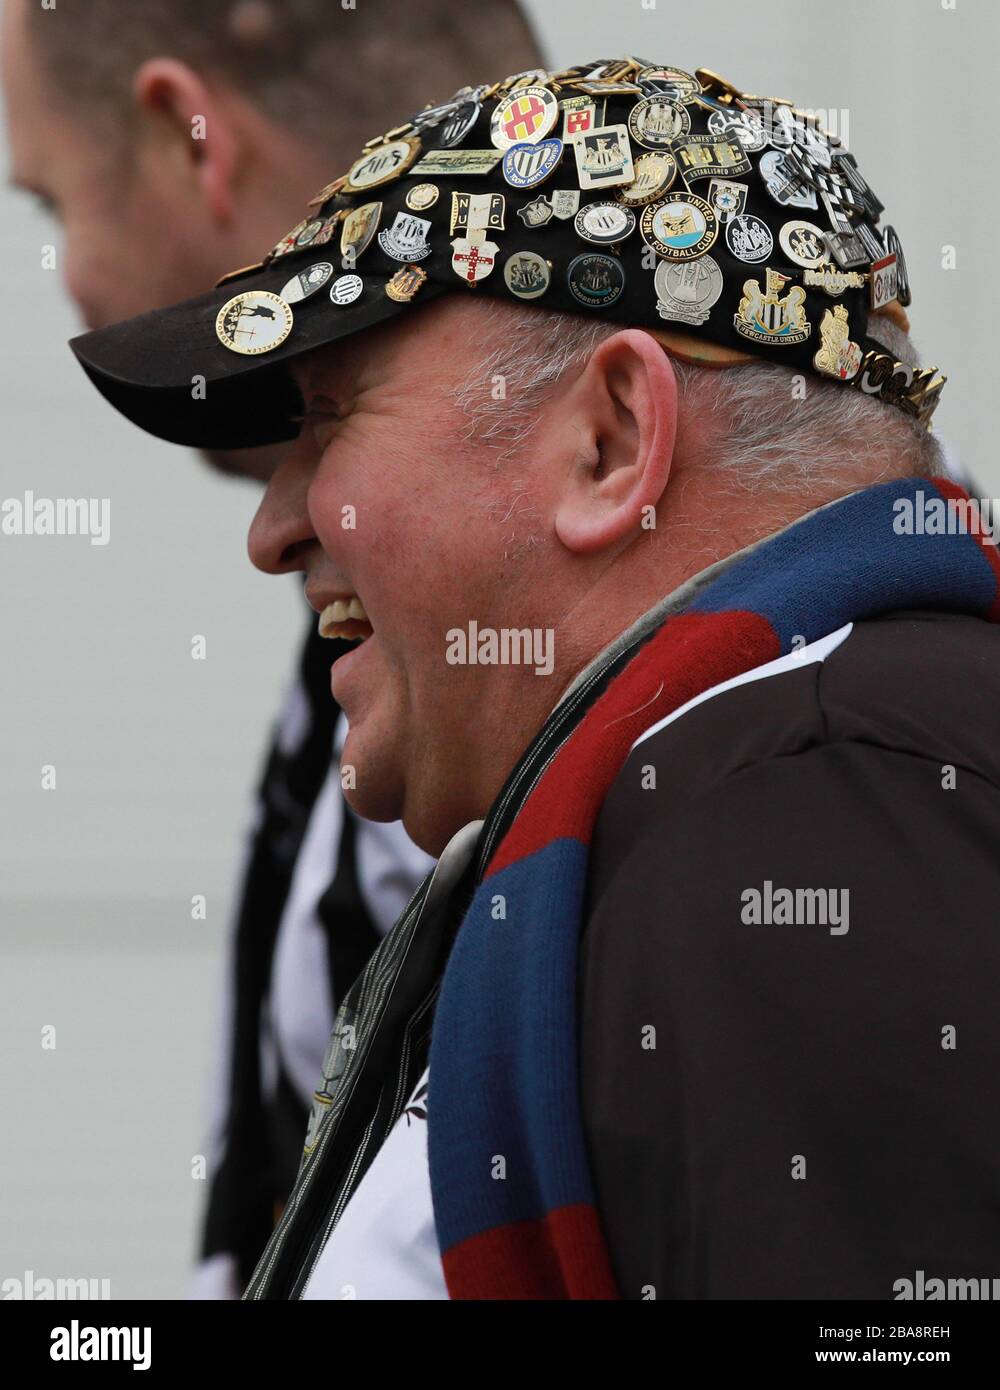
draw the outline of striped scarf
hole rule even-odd
[[[895,526],[908,504],[922,514],[920,493],[940,507],[968,506],[967,493],[947,480],[915,478],[865,489],[806,517],[730,566],[683,612],[664,621],[611,683],[545,768],[492,859],[455,939],[437,1003],[431,1044],[428,1119],[429,1162],[436,1230],[451,1298],[619,1298],[595,1200],[584,1142],[578,1074],[577,963],[590,840],[598,813],[636,738],[650,726],[706,690],[853,622],[903,609],[956,611],[1000,622],[1000,554],[987,534],[899,534]]]

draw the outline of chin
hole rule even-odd
[[[386,741],[370,750],[366,748],[367,739],[362,733],[349,730],[341,756],[342,785],[346,768],[353,768],[353,785],[344,785],[343,789],[345,801],[353,812],[364,819],[380,822],[392,822],[402,818],[404,799],[404,785],[402,768],[397,764]]]

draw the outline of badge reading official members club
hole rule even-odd
[[[709,203],[693,194],[677,193],[670,200],[646,206],[640,219],[640,232],[647,244],[663,259],[676,261],[693,260],[706,253],[715,242],[718,231],[717,219]]]
[[[253,290],[237,295],[222,306],[216,318],[216,333],[220,342],[229,350],[244,355],[256,355],[269,352],[280,346],[289,336],[293,322],[292,310],[286,301],[276,294],[267,291]]]
[[[654,279],[657,296],[657,309],[662,318],[694,325],[705,324],[711,309],[721,296],[724,285],[723,275],[716,261],[709,254],[693,262],[673,263],[661,260],[658,264]]]
[[[508,148],[503,155],[502,170],[506,182],[514,188],[529,189],[542,183],[553,174],[558,167],[563,153],[563,141],[553,137],[534,143],[519,143]]]
[[[555,126],[559,116],[558,100],[552,91],[542,85],[529,85],[502,99],[495,108],[491,118],[490,138],[496,149],[505,150],[518,143],[536,143],[548,136]]]
[[[634,231],[636,224],[636,214],[629,208],[614,202],[598,202],[587,205],[578,212],[574,221],[574,231],[584,240],[597,245],[614,245],[622,241]]]
[[[533,300],[539,298],[548,290],[551,280],[551,264],[535,252],[521,251],[513,254],[504,264],[504,280],[511,293],[522,300]]]
[[[347,274],[339,277],[333,284],[330,289],[329,295],[331,302],[339,307],[345,307],[355,302],[363,292],[364,283],[361,277],[355,274]]]
[[[388,183],[400,176],[413,164],[420,152],[421,144],[419,137],[414,136],[388,142],[369,151],[354,163],[348,173],[344,191],[357,192]]]
[[[328,262],[318,262],[293,277],[281,288],[280,297],[288,303],[294,303],[307,299],[320,290],[328,281],[333,274],[334,267]]]
[[[599,309],[608,308],[620,298],[625,286],[625,274],[620,262],[610,256],[599,253],[586,253],[575,258],[567,268],[567,284],[570,292],[577,301],[588,308]]]

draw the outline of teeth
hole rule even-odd
[[[361,601],[355,594],[349,600],[339,599],[326,606],[320,615],[318,626],[321,637],[328,638],[346,638],[351,640],[370,636],[372,632],[371,625]]]

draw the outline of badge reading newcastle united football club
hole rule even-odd
[[[430,253],[431,249],[426,238],[432,224],[430,220],[421,218],[410,212],[398,211],[392,226],[379,233],[379,245],[385,253],[393,259],[405,262],[414,262],[425,259]]]
[[[517,215],[527,227],[535,229],[543,227],[550,222],[554,214],[553,202],[544,195],[540,195],[517,210]]]
[[[710,205],[703,199],[689,193],[676,193],[666,201],[645,206],[640,221],[640,232],[644,241],[662,258],[668,260],[693,260],[710,250],[716,239],[718,231],[718,221]]]
[[[581,195],[580,190],[576,189],[561,189],[552,191],[549,196],[552,209],[552,215],[561,220],[569,220],[575,216],[579,208]]]
[[[813,362],[818,371],[841,380],[852,380],[857,374],[861,364],[863,353],[859,344],[850,340],[850,332],[847,308],[839,303],[832,309],[826,309],[820,323],[819,330],[822,345],[814,355]]]
[[[733,321],[736,331],[745,337],[759,343],[777,346],[787,346],[803,342],[811,333],[811,325],[806,318],[805,305],[806,293],[801,286],[793,284],[786,294],[781,293],[791,279],[769,267],[766,271],[766,286],[763,290],[757,280],[744,281],[743,294]]]
[[[453,238],[451,244],[453,248],[452,270],[472,288],[476,287],[477,283],[492,273],[499,248],[496,243],[489,241],[475,241],[468,237]]]
[[[548,290],[551,279],[551,264],[535,252],[521,251],[513,254],[504,264],[504,280],[511,293],[522,300],[533,300],[539,298]]]
[[[708,185],[707,199],[719,218],[720,225],[725,225],[744,212],[749,191],[748,185],[723,179],[713,178]]]
[[[329,295],[331,302],[339,307],[345,307],[355,302],[363,292],[364,283],[361,277],[355,274],[347,274],[339,277],[333,284],[330,289]]]
[[[654,279],[657,296],[657,309],[662,318],[699,326],[705,323],[713,306],[720,298],[724,285],[723,275],[716,261],[708,254],[695,261],[676,263],[662,261],[658,263]]]
[[[599,128],[575,140],[573,146],[577,164],[578,180],[582,189],[597,189],[629,184],[634,180],[635,173],[626,125],[611,125]]]
[[[625,286],[625,274],[620,262],[610,256],[599,253],[585,253],[575,258],[567,268],[567,284],[570,292],[577,301],[588,308],[599,309],[610,307],[620,298]]]
[[[386,296],[398,303],[410,302],[427,279],[427,274],[422,267],[413,265],[399,268],[387,283],[385,287]]]
[[[596,202],[583,207],[578,213],[574,222],[574,231],[584,240],[597,245],[615,245],[625,239],[634,231],[636,224],[636,215],[631,209],[616,202]]]
[[[733,256],[747,263],[757,263],[767,260],[773,250],[773,236],[767,224],[756,215],[743,213],[729,220],[726,225],[726,243]]]
[[[519,90],[500,101],[492,113],[490,135],[493,145],[500,150],[505,150],[511,146],[522,142],[535,143],[549,135],[558,120],[559,108],[557,98],[549,88],[539,85],[530,85]]]
[[[253,290],[239,294],[225,303],[218,313],[215,326],[218,339],[229,350],[242,355],[256,355],[270,352],[286,341],[292,329],[293,315],[290,306],[278,295],[267,291]]]
[[[431,183],[420,183],[409,189],[405,199],[406,206],[413,211],[425,211],[437,203],[440,191],[437,186]]]
[[[519,189],[529,189],[542,183],[553,174],[558,167],[563,153],[563,141],[553,137],[534,143],[521,143],[511,146],[505,151],[502,162],[503,176],[508,184]]]
[[[449,233],[462,232],[468,233],[505,230],[506,198],[501,194],[474,194],[453,191]]]
[[[758,169],[772,198],[782,206],[791,206],[816,210],[818,206],[815,192],[808,186],[801,182],[797,176],[785,163],[783,152],[778,150],[771,150],[762,155],[758,165]]]
[[[372,202],[351,209],[343,220],[341,232],[340,248],[342,257],[351,264],[355,263],[371,244],[379,224],[383,206],[381,202]]]
[[[669,149],[671,142],[687,135],[690,130],[690,114],[682,105],[664,98],[651,97],[638,101],[629,113],[628,128],[631,136],[638,144],[655,151]]]
[[[793,263],[808,269],[816,269],[829,259],[829,250],[822,230],[810,222],[802,221],[790,221],[783,225],[779,233],[779,242],[786,255]]]
[[[281,289],[280,297],[288,303],[296,303],[310,297],[323,287],[333,274],[333,265],[327,262],[318,262],[290,279]]]
[[[359,192],[391,182],[408,170],[420,154],[421,142],[418,136],[412,136],[389,142],[373,149],[361,156],[349,170],[344,188],[349,192]]]

